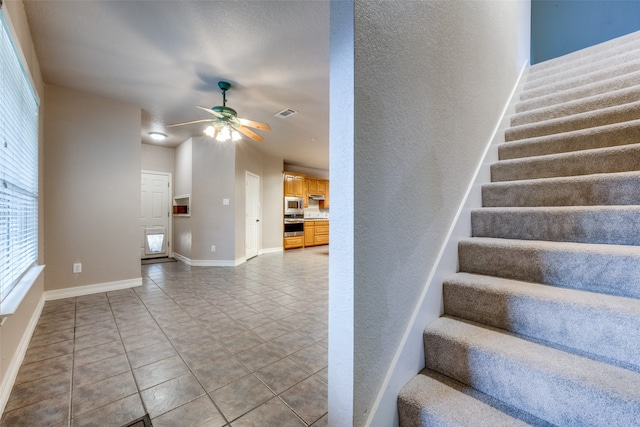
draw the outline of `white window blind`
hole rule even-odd
[[[37,262],[38,234],[38,101],[14,43],[2,10],[0,10],[1,26],[0,31],[0,301],[6,298],[28,269]]]

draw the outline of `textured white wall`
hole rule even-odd
[[[355,54],[354,229],[354,425],[388,425],[398,421],[378,416],[379,409],[395,402],[376,402],[415,307],[478,164],[528,55],[529,1],[470,1],[371,2],[357,0],[355,4]],[[336,216],[332,208],[332,224]],[[439,312],[430,313],[435,319]]]
[[[328,387],[329,425],[335,427],[352,426],[354,403],[354,303],[353,295],[354,275],[354,164],[354,46],[353,25],[354,11],[352,1],[332,1],[330,8],[331,35],[330,40],[330,99],[330,186],[331,206],[329,268],[329,316]]]

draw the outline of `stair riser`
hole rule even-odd
[[[482,188],[483,207],[521,207],[544,206],[583,206],[606,205],[640,205],[640,175],[633,173],[624,173],[593,177],[592,176],[569,178],[554,178],[550,179],[486,184]]]
[[[637,85],[640,80],[640,72],[636,72],[616,78],[609,79],[577,88],[559,92],[543,97],[519,102],[515,107],[515,113],[523,113],[541,108],[557,105],[611,92],[629,88]]]
[[[634,42],[632,48],[627,50],[623,49],[619,51],[610,53],[604,53],[594,58],[590,58],[583,60],[581,65],[576,63],[559,66],[552,70],[549,70],[546,75],[534,72],[528,75],[528,80],[524,88],[525,91],[546,85],[554,83],[561,80],[566,80],[618,66],[623,63],[627,62],[631,62],[640,58],[640,42]]]
[[[510,120],[511,126],[518,126],[535,123],[597,110],[599,109],[613,107],[634,102],[640,99],[640,86],[634,86],[629,88],[619,90],[582,99],[544,107],[536,110],[520,113],[513,115]]]
[[[531,76],[543,72],[554,71],[559,67],[564,66],[568,66],[583,58],[589,58],[589,61],[595,55],[599,55],[603,54],[610,56],[612,51],[618,50],[622,49],[628,51],[630,46],[640,40],[640,34],[634,32],[590,47],[586,49],[579,50],[565,55],[536,64],[532,65],[530,71]]]
[[[547,241],[623,245],[640,245],[640,208],[603,210],[603,209],[594,210],[580,209],[575,211],[546,209],[530,209],[526,210],[514,208],[502,210],[490,209],[481,209],[472,211],[471,215],[472,233],[473,237],[483,237],[530,240],[543,240]]]
[[[481,347],[471,347],[462,342],[447,338],[427,328],[424,335],[426,367],[434,370],[466,384],[480,391],[557,425],[586,426],[637,425],[637,421],[640,417],[640,406],[635,402],[627,402],[622,398],[597,389],[593,389],[584,384],[565,377],[551,375],[535,366],[525,365],[500,353],[491,351]]]
[[[488,245],[467,241],[461,241],[458,246],[459,258],[459,268],[461,272],[486,275],[563,287],[626,297],[640,298],[640,255],[622,254],[611,254],[583,251],[573,251],[561,248],[543,249],[533,246]]]
[[[583,113],[575,115],[533,124],[511,127],[505,131],[505,142],[548,135],[590,128],[640,119],[640,102],[634,102],[629,104],[605,109],[594,112]]]
[[[498,182],[556,177],[566,177],[583,175],[624,172],[640,170],[640,144],[634,144],[620,147],[591,150],[584,150],[579,152],[505,161],[501,161],[491,165],[491,182]]]
[[[541,86],[536,88],[523,91],[519,97],[521,101],[531,100],[539,98],[563,91],[581,88],[590,85],[608,80],[614,78],[619,78],[631,73],[640,72],[640,60],[633,60],[618,66],[614,66],[610,68],[590,73],[566,80],[555,80],[546,85]]]
[[[567,347],[640,370],[640,356],[637,351],[637,344],[640,340],[640,315],[624,314],[610,308],[606,309],[580,303],[580,301],[550,300],[545,296],[512,287],[458,282],[453,279],[445,282],[443,286],[445,314],[513,332],[537,339]]]
[[[502,144],[498,147],[500,160],[504,160],[568,152],[632,144],[640,142],[640,120],[636,120],[602,127],[593,128],[566,133],[529,139]]]

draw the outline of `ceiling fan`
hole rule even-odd
[[[230,89],[231,83],[224,81],[220,81],[217,86],[222,90],[223,102],[222,106],[215,106],[211,108],[196,106],[198,108],[205,111],[214,116],[214,119],[203,119],[169,125],[166,128],[205,122],[209,122],[212,124],[206,128],[204,132],[206,135],[212,137],[221,142],[225,142],[231,140],[236,141],[241,139],[241,134],[257,142],[261,142],[264,138],[248,128],[253,128],[261,130],[270,131],[271,129],[268,124],[237,117],[237,112],[233,109],[226,106],[226,91]]]

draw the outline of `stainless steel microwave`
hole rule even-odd
[[[304,214],[304,202],[303,198],[297,197],[284,197],[284,215],[300,214]]]

